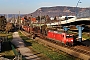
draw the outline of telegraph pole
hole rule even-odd
[[[40,12],[40,30],[41,28],[41,10]]]
[[[20,29],[20,10],[19,12],[19,31]]]
[[[77,18],[78,10],[78,4],[83,2],[80,2],[80,0],[78,0],[77,4],[76,5],[76,13],[75,14]]]
[[[40,30],[41,28],[41,9],[39,9],[40,17]]]
[[[32,16],[31,14],[30,21],[30,35],[32,31],[31,28],[33,28],[32,20]]]
[[[7,15],[7,23],[8,21],[8,13]]]

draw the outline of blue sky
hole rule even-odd
[[[0,14],[18,14],[20,10],[20,13],[25,14],[32,13],[33,12],[37,9],[41,7],[45,7],[58,6],[76,6],[76,5],[78,1],[78,0],[0,0]],[[78,6],[81,7],[90,7],[90,0],[79,0],[82,2],[81,4],[80,2]]]

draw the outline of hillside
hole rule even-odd
[[[49,15],[51,17],[57,16],[68,15],[75,15],[76,10],[77,11],[82,12],[89,9],[90,8],[81,8],[77,7],[79,8],[74,7],[62,6],[58,6],[54,7],[42,7],[38,9],[34,12],[30,14],[27,15],[31,15],[35,17],[39,15],[40,15],[40,11],[41,13],[41,15]]]

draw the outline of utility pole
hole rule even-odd
[[[41,10],[40,12],[40,30],[41,28]]]
[[[15,25],[15,14],[13,14],[13,21]]]
[[[40,30],[41,28],[41,9],[39,9],[40,15]]]
[[[20,29],[20,10],[19,12],[19,31]]]
[[[7,23],[8,21],[8,13],[7,15]]]
[[[61,28],[61,18],[59,21],[60,25],[60,30]]]
[[[78,4],[83,2],[80,2],[80,0],[78,0],[77,4],[76,5],[76,10],[75,14],[77,18],[78,10]]]
[[[32,32],[31,29],[32,28],[33,28],[32,20],[32,16],[31,14],[30,21],[30,34]]]

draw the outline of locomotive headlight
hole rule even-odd
[[[72,39],[71,41],[73,41]]]

